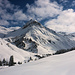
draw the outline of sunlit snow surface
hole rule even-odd
[[[0,75],[75,75],[75,51],[70,51],[72,52],[68,52],[63,54],[50,56],[51,57],[44,58],[34,62],[25,63],[25,64],[19,66],[15,66],[3,69],[0,70]]]

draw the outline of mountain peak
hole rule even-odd
[[[37,23],[39,23],[35,20],[31,19],[31,20],[26,23],[26,24]]]
[[[43,27],[43,25],[41,25],[38,21],[30,19],[32,20],[29,21],[22,27],[23,29],[28,27],[29,26],[39,26]]]

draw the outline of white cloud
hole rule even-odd
[[[23,10],[18,10],[20,11],[15,12],[13,16],[15,20],[27,20],[27,16],[21,11]]]
[[[44,24],[47,26],[47,27],[52,29],[56,31],[60,31],[72,33],[73,32],[75,32],[75,11],[74,13],[73,9],[70,9],[62,11],[62,13],[56,18],[58,19],[54,19],[50,20]]]
[[[0,25],[9,25],[9,22],[5,20],[0,20]]]
[[[72,4],[72,6],[75,6],[75,1],[73,1]]]
[[[34,19],[41,20],[46,18],[53,17],[57,16],[62,10],[62,6],[59,6],[56,2],[52,3],[51,4],[50,0],[38,0],[36,1],[35,2],[35,3],[31,5],[28,4],[26,5],[28,9],[27,8],[27,13],[31,14],[30,15],[30,17],[32,17]]]
[[[51,3],[50,0],[38,0],[33,3],[35,4],[28,5],[30,4],[25,5],[27,6],[27,12],[26,13],[22,13],[24,12],[20,9],[19,8],[19,7],[13,4],[12,4],[7,0],[0,0],[0,15],[1,19],[6,21],[10,20],[10,21],[14,20],[18,22],[18,21],[22,20],[20,21],[27,20],[28,20],[32,18],[32,19],[36,19],[36,20],[40,21],[44,19],[57,16],[62,10],[62,6],[60,6],[55,2]],[[10,13],[11,12],[13,13]],[[10,25],[10,22],[9,23]]]
[[[7,25],[8,24],[9,26],[10,22],[8,20],[12,21],[13,20],[17,21],[18,23],[18,21],[27,20],[27,18],[26,13],[25,15],[21,9],[19,9],[19,6],[17,6],[13,4],[12,4],[7,0],[0,0],[0,23],[1,21],[0,25],[5,25],[3,24]],[[4,23],[2,23],[3,21],[4,19]],[[7,22],[9,23],[6,23]]]

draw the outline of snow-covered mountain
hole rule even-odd
[[[22,61],[20,62],[24,62],[24,60],[28,60],[31,56],[33,59],[33,60],[37,57],[34,55],[36,55],[40,54],[38,55],[52,54],[58,50],[65,49],[69,49],[73,47],[75,47],[75,43],[67,37],[64,37],[64,35],[62,35],[58,33],[57,33],[54,31],[45,27],[38,22],[33,20],[30,20],[30,21],[26,23],[23,27],[16,30],[16,27],[14,30],[14,27],[11,31],[11,28],[7,28],[9,29],[3,27],[3,30],[1,26],[0,31],[2,30],[3,34],[4,36],[1,35],[2,38],[0,38],[0,60],[2,60],[4,58],[8,60],[11,55],[13,55],[15,60],[15,62]],[[6,29],[6,34],[5,32]],[[4,35],[5,34],[7,35]]]
[[[25,51],[34,52],[32,53],[47,54],[51,54],[57,51],[58,50],[64,49],[68,49],[74,47],[75,45],[74,46],[75,43],[68,38],[63,36],[64,35],[61,35],[52,30],[45,27],[38,22],[33,20],[31,20],[27,23],[21,28],[16,31],[9,33],[6,35],[5,39],[12,43],[13,43],[18,47],[25,50]]]

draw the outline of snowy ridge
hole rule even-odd
[[[70,40],[75,41],[75,33],[71,33],[71,34],[66,35]]]
[[[68,38],[72,41],[75,41],[75,33],[69,33],[71,34],[63,32],[57,32],[60,34]]]

